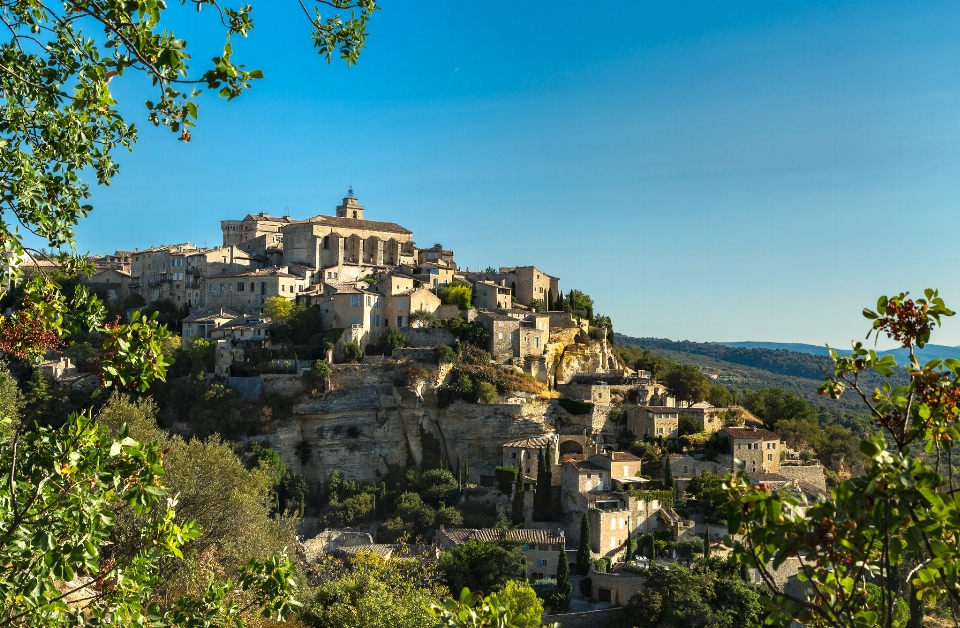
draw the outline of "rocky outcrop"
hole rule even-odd
[[[455,466],[458,460],[469,465],[471,481],[478,482],[480,475],[492,475],[494,467],[499,464],[503,443],[517,439],[541,436],[553,432],[546,402],[480,405],[457,402],[441,410],[435,394],[438,381],[449,369],[443,368],[435,372],[432,379],[409,382],[406,372],[410,365],[338,365],[333,368],[330,392],[316,397],[302,396],[294,406],[292,418],[266,439],[278,450],[288,469],[303,473],[310,482],[322,482],[335,469],[348,478],[370,482],[379,480],[391,466],[419,465],[423,460],[425,447],[440,447],[432,453]]]

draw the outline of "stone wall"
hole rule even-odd
[[[242,399],[259,399],[262,392],[262,387],[260,377],[226,377],[227,385],[239,392]]]
[[[592,582],[592,599],[599,599],[599,588],[610,589],[610,601],[617,606],[625,606],[631,597],[643,589],[644,577],[638,574],[616,573],[602,574],[591,571],[590,575]]]
[[[395,359],[410,360],[419,362],[437,364],[437,351],[432,347],[417,347],[415,348],[397,348],[392,351],[391,357]]]
[[[301,375],[287,374],[264,374],[259,377],[261,382],[263,394],[276,393],[286,396],[292,396],[300,394],[304,389],[303,380]]]
[[[620,611],[617,607],[574,613],[566,613],[558,615],[545,615],[543,619],[544,625],[548,625],[558,620],[564,628],[605,628]]]
[[[818,464],[812,465],[797,465],[782,463],[779,469],[780,474],[789,479],[806,482],[822,490],[826,491],[825,477],[822,466]]]
[[[452,345],[455,341],[455,337],[449,330],[442,328],[413,328],[405,327],[398,330],[407,338],[407,347],[434,347],[440,344]]]
[[[458,318],[460,315],[459,305],[455,304],[441,304],[434,313],[437,319],[443,319]]]

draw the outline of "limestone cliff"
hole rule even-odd
[[[540,436],[553,432],[546,402],[486,405],[457,402],[441,410],[434,390],[447,369],[440,369],[431,378],[408,387],[404,373],[409,365],[378,364],[374,365],[337,365],[333,367],[330,392],[316,396],[302,395],[294,406],[292,418],[266,439],[278,450],[288,469],[303,473],[310,482],[321,482],[335,469],[349,478],[365,481],[376,481],[393,465],[420,464],[424,454],[424,435],[429,434],[439,442],[440,456],[455,466],[458,460],[469,464],[471,481],[478,482],[480,474],[491,475],[500,460],[503,443],[512,440]],[[301,440],[308,444],[309,458],[303,465],[297,453]]]

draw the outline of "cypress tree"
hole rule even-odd
[[[669,454],[666,458],[666,464],[664,470],[664,479],[663,481],[666,488],[672,490],[674,489],[674,481],[672,473],[672,469]],[[671,502],[670,507],[674,506]]]
[[[569,579],[569,566],[565,551],[561,550],[559,554],[557,572],[556,578],[557,582],[557,591],[552,600],[552,605],[555,611],[565,612],[569,607],[572,590],[572,586]]]
[[[512,508],[512,518],[515,524],[522,524],[524,521],[524,477],[523,471],[521,466],[518,474],[515,486]]]
[[[552,502],[552,481],[551,448],[548,446],[545,453],[541,449],[538,455],[537,490],[534,501],[534,519],[540,521],[545,521],[550,520],[553,511]]]
[[[577,554],[577,563],[578,569],[581,575],[587,575],[591,558],[590,543],[590,526],[587,513],[583,513],[580,529],[580,536]]]

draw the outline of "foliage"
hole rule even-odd
[[[359,362],[362,357],[362,352],[357,341],[352,341],[344,344],[343,349],[345,360],[348,362]]]
[[[819,390],[833,398],[851,389],[864,403],[883,432],[861,442],[860,449],[870,462],[865,475],[839,483],[832,493],[832,500],[807,504],[802,496],[786,491],[772,492],[764,485],[751,484],[742,472],[724,483],[729,532],[743,535],[743,541],[733,548],[738,561],[758,569],[764,582],[770,585],[770,568],[782,564],[788,557],[803,556],[800,576],[810,593],[801,598],[779,591],[771,591],[777,607],[770,620],[784,625],[793,620],[822,626],[894,626],[898,616],[895,600],[910,591],[931,605],[944,598],[955,605],[960,599],[955,583],[958,575],[958,503],[955,497],[951,447],[960,435],[957,427],[960,363],[955,360],[933,360],[921,366],[915,352],[923,347],[942,318],[953,315],[935,290],[926,290],[923,298],[912,300],[905,294],[879,300],[876,311],[866,309],[863,315],[874,323],[871,332],[884,333],[909,352],[910,382],[906,385],[885,384],[871,391],[864,389],[862,374],[871,371],[883,378],[894,378],[897,366],[893,356],[879,356],[856,341],[851,354],[842,356],[831,350],[834,367]],[[880,587],[879,596],[869,593],[867,583]],[[900,572],[908,565],[917,565],[907,575]]]
[[[511,628],[529,625],[525,619],[523,624],[516,623],[514,612],[510,609],[494,594],[484,597],[479,593],[472,593],[465,587],[461,592],[459,599],[448,598],[440,604],[431,605],[431,611],[438,620],[437,627],[462,628],[478,628],[482,627],[499,628]]]
[[[701,422],[694,416],[686,414],[680,414],[678,422],[678,431],[680,436],[699,433],[703,427]]]
[[[460,310],[465,310],[472,307],[472,285],[462,281],[456,280],[451,283],[437,288],[437,295],[440,299],[442,304],[450,304],[457,305]]]
[[[497,594],[499,602],[511,613],[511,626],[518,628],[540,628],[543,610],[542,602],[533,589],[526,581],[518,580],[512,580],[507,582],[501,591]]]
[[[704,374],[696,367],[689,365],[679,365],[665,376],[664,383],[670,395],[680,402],[686,402],[688,405],[702,401],[710,394],[710,383]]]
[[[389,328],[382,333],[378,341],[379,347],[383,354],[389,356],[392,354],[393,349],[407,347],[407,338],[397,329],[393,328]]]
[[[332,370],[328,362],[324,360],[319,359],[314,361],[311,366],[310,371],[306,374],[306,378],[311,387],[315,388],[321,385],[325,385],[329,380]]]
[[[470,540],[465,543],[454,547],[440,556],[439,568],[446,576],[447,583],[453,591],[466,587],[475,590],[496,592],[505,586],[508,581],[526,577],[527,562],[525,556],[515,543],[501,542],[481,542]]]
[[[429,610],[430,603],[449,594],[440,576],[431,566],[414,559],[405,557],[385,559],[369,552],[360,551],[347,562],[331,557],[324,557],[321,565],[309,572],[308,576],[317,582],[313,600],[307,607],[302,619],[315,628],[420,628],[433,624],[433,618]]]
[[[487,346],[490,336],[489,332],[481,324],[474,322],[469,322],[462,318],[441,319],[436,321],[434,325],[447,329],[462,343],[468,343],[474,347],[481,349]]]
[[[513,466],[497,466],[494,473],[499,489],[502,494],[509,495],[517,481],[518,477],[521,477],[520,468]]]
[[[525,498],[524,475],[519,469],[516,475],[516,481],[514,487],[514,492],[511,510],[511,519],[515,525],[523,525],[525,517],[524,512]]]
[[[126,423],[129,436],[139,441],[156,443],[163,451],[163,480],[169,494],[177,496],[177,520],[195,520],[205,533],[183,546],[182,551],[189,560],[164,567],[163,582],[157,585],[157,592],[173,597],[186,593],[203,575],[213,562],[221,572],[230,573],[252,557],[263,559],[293,546],[293,531],[285,520],[272,518],[273,488],[277,483],[277,465],[283,466],[273,449],[262,448],[257,451],[258,464],[248,471],[229,445],[214,439],[185,439],[167,434],[156,426],[156,406],[148,399],[135,400],[123,395],[114,395],[97,417],[98,423],[117,437]],[[145,521],[133,508],[115,508],[115,525],[111,535],[112,545],[103,552],[109,559],[122,560],[141,551],[139,531]],[[204,565],[197,557],[204,557]]]
[[[571,290],[564,304],[565,310],[570,311],[573,315],[590,321],[593,317],[593,311],[594,303],[591,297],[578,290]]]
[[[548,521],[552,519],[553,515],[552,486],[552,459],[551,447],[547,446],[545,453],[542,449],[538,452],[537,489],[534,496],[533,513],[533,519],[536,521]]]
[[[582,415],[587,414],[593,411],[594,405],[592,402],[574,399],[569,397],[560,397],[558,400],[558,404],[569,413],[573,415]]]
[[[293,315],[295,308],[294,302],[280,296],[268,297],[264,302],[263,312],[265,317],[277,322],[282,322],[287,320]]]
[[[544,300],[540,299],[533,299],[529,304],[531,311],[536,312],[543,312],[547,311],[547,307]]]
[[[670,569],[654,564],[645,572],[644,589],[632,597],[624,609],[609,625],[613,628],[635,627],[640,628],[744,628],[758,624],[762,618],[761,596],[743,580],[734,565],[714,559],[699,561],[689,568],[671,564]]]
[[[650,372],[653,379],[659,380],[678,365],[677,363],[654,353],[649,349],[636,346],[622,345],[617,346],[617,351],[623,361],[627,364],[638,370],[642,370]]]
[[[557,581],[557,592],[550,598],[550,603],[554,611],[565,612],[569,607],[572,594],[572,586],[569,577],[569,567],[565,551],[561,549],[558,554]]]
[[[577,556],[577,564],[580,575],[587,575],[591,558],[590,541],[590,533],[591,535],[589,520],[586,512],[581,517],[580,533]]]
[[[490,364],[489,354],[469,344],[461,343],[458,360],[450,371],[449,378],[450,383],[442,386],[436,391],[442,408],[459,399],[469,402],[478,402],[481,383],[486,382],[494,386],[498,395],[505,395],[515,391],[538,393],[543,392],[544,386],[529,374],[519,372],[513,369]],[[490,390],[483,386],[488,395]]]
[[[126,296],[123,301],[123,307],[126,309],[138,309],[143,307],[146,303],[145,299],[142,295],[135,293],[131,293]]]
[[[722,480],[718,475],[708,471],[704,471],[699,475],[695,476],[687,483],[686,492],[700,502],[706,505],[712,505],[712,497],[721,487]]]
[[[706,400],[715,407],[721,408],[733,406],[735,402],[734,394],[728,389],[726,387],[718,385],[711,385]]]
[[[603,315],[597,314],[590,318],[590,325],[593,327],[599,328],[605,331],[604,337],[612,343],[614,339],[614,331],[611,317]]]
[[[611,566],[612,562],[609,557],[601,557],[593,560],[594,570],[597,573],[609,573]]]
[[[457,357],[457,351],[448,345],[441,344],[436,347],[438,364],[444,364],[456,362]]]
[[[409,318],[412,327],[428,327],[437,319],[434,313],[421,308],[410,313]]]
[[[742,397],[742,405],[748,410],[763,421],[765,426],[769,429],[773,429],[778,422],[785,419],[816,420],[817,411],[793,391],[786,391],[781,388],[770,388],[754,392],[746,391]]]
[[[704,550],[704,542],[702,538],[695,536],[689,536],[677,540],[673,545],[678,557],[690,558],[696,554],[702,554]]]
[[[477,389],[477,397],[478,403],[487,404],[497,404],[499,397],[496,386],[489,382],[483,381],[478,384]]]

